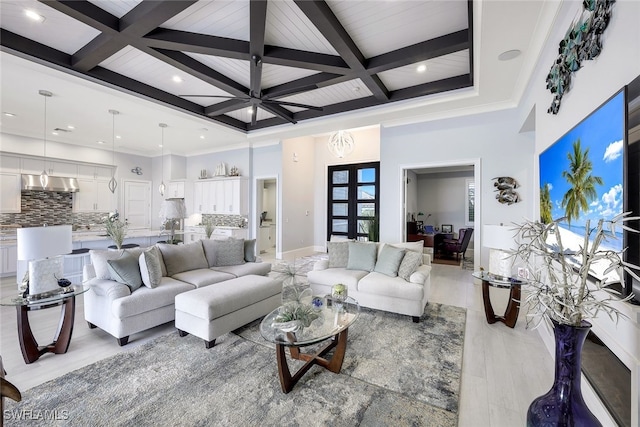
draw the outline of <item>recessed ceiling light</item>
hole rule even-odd
[[[513,49],[515,50],[509,50],[502,53],[498,56],[498,60],[505,61],[513,59],[517,57],[521,54],[521,51],[517,49]]]
[[[361,91],[360,90],[362,89],[358,86],[356,86],[351,89],[355,92]]]
[[[9,117],[15,117],[15,114],[13,113],[7,112],[3,112],[3,115]]]
[[[55,131],[52,131],[52,134],[57,136],[58,134],[59,136],[59,133]]]
[[[248,113],[252,114],[253,112],[253,107],[248,107],[247,110]]]
[[[45,18],[45,17],[39,14],[32,10],[25,10],[25,15],[29,18],[35,21],[40,22],[44,22]]]
[[[119,135],[116,135],[115,137],[116,139],[120,139],[123,138]]]
[[[163,147],[163,144],[158,144],[158,147],[161,148]]]
[[[67,128],[71,130],[74,130],[75,128],[75,126],[71,125],[67,125]]]
[[[205,139],[205,136],[204,135],[200,135],[200,139]]]
[[[416,69],[417,72],[422,73],[426,71],[427,70],[427,66],[424,64],[420,64]]]
[[[98,144],[104,144],[104,141],[98,140],[100,141],[97,141]]]
[[[176,75],[172,77],[172,80],[177,83],[181,83],[183,80],[180,76]]]

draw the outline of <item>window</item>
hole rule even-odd
[[[379,212],[379,162],[372,162],[359,164],[330,166],[328,170],[328,212],[327,241],[333,235],[360,240],[369,240],[369,232],[372,227],[377,230],[377,221],[372,221],[373,217],[377,219]]]
[[[465,197],[465,225],[470,226],[474,226],[475,212],[475,181],[472,179],[466,179],[465,184],[465,188],[466,192]]]

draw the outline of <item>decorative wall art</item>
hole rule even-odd
[[[133,168],[132,167],[131,172],[138,175],[142,175],[143,174],[142,169],[141,167],[137,166]]]
[[[494,186],[497,193],[496,198],[500,203],[510,205],[516,203],[520,201],[520,197],[518,192],[514,190],[520,186],[515,179],[511,177],[498,177],[494,179]]]
[[[570,90],[572,73],[581,68],[582,61],[595,59],[602,51],[602,36],[609,23],[612,7],[616,0],[584,0],[582,14],[569,28],[563,40],[559,44],[559,54],[546,79],[547,87],[554,96],[553,100],[547,112],[551,114],[558,114],[563,95]]]

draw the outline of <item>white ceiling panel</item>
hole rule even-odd
[[[467,2],[459,0],[435,1],[382,1],[378,0],[356,1],[329,0],[328,4],[366,58],[375,56],[440,36],[467,28]]]
[[[330,86],[316,89],[315,90],[278,99],[285,101],[316,106],[325,106],[340,102],[344,102],[361,98],[373,95],[360,79],[353,80]]]
[[[436,58],[426,61],[386,71],[378,74],[382,81],[389,90],[395,90],[440,80],[453,76],[463,75],[469,73],[469,52],[465,50]],[[416,71],[417,66],[421,64],[426,65],[427,70],[421,73]]]
[[[189,56],[206,65],[216,71],[248,88],[250,84],[250,65],[249,61],[240,60],[221,57],[216,57],[207,55],[184,52]]]
[[[2,28],[9,31],[54,48],[68,54],[73,54],[101,33],[97,30],[71,18],[60,12],[34,0],[25,0],[11,1],[1,0],[0,5],[0,23]],[[46,18],[43,22],[36,22],[24,15],[28,9]]]
[[[89,0],[89,2],[97,6],[115,16],[121,18],[125,15],[140,3],[141,3],[141,0]]]
[[[294,4],[292,0],[284,0],[282,1],[270,1],[267,6],[267,25],[265,33],[265,44],[315,52],[336,55],[337,53],[330,44],[319,32],[316,28],[301,10]]]
[[[268,64],[264,64],[262,72],[262,87],[263,89],[272,87],[312,75],[317,74],[318,72],[311,70]]]
[[[185,31],[241,40],[249,41],[249,0],[221,0],[219,1],[200,1],[185,10],[163,24],[162,28]]]
[[[244,108],[227,113],[226,115],[241,121],[245,123],[251,123],[251,113],[248,108],[249,107],[244,107]],[[257,118],[258,121],[269,118],[276,117],[274,115],[258,107]]]
[[[200,94],[229,96],[230,94],[219,89],[170,65],[132,47],[128,46],[101,63],[100,66],[146,84],[156,87],[162,90],[175,95],[188,94]],[[197,98],[186,98],[196,103],[205,106],[224,101],[224,99],[207,98],[203,99]],[[178,76],[184,81],[177,83],[172,80],[172,76]]]

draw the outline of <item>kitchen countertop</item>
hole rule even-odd
[[[77,231],[72,233],[72,238],[73,242],[93,241],[106,240],[112,240],[107,236],[105,231]],[[158,230],[144,229],[136,229],[134,230],[128,230],[124,239],[142,237],[154,237],[162,235],[170,236],[170,231],[157,229]],[[182,235],[184,231],[177,230],[173,233],[177,235]]]

